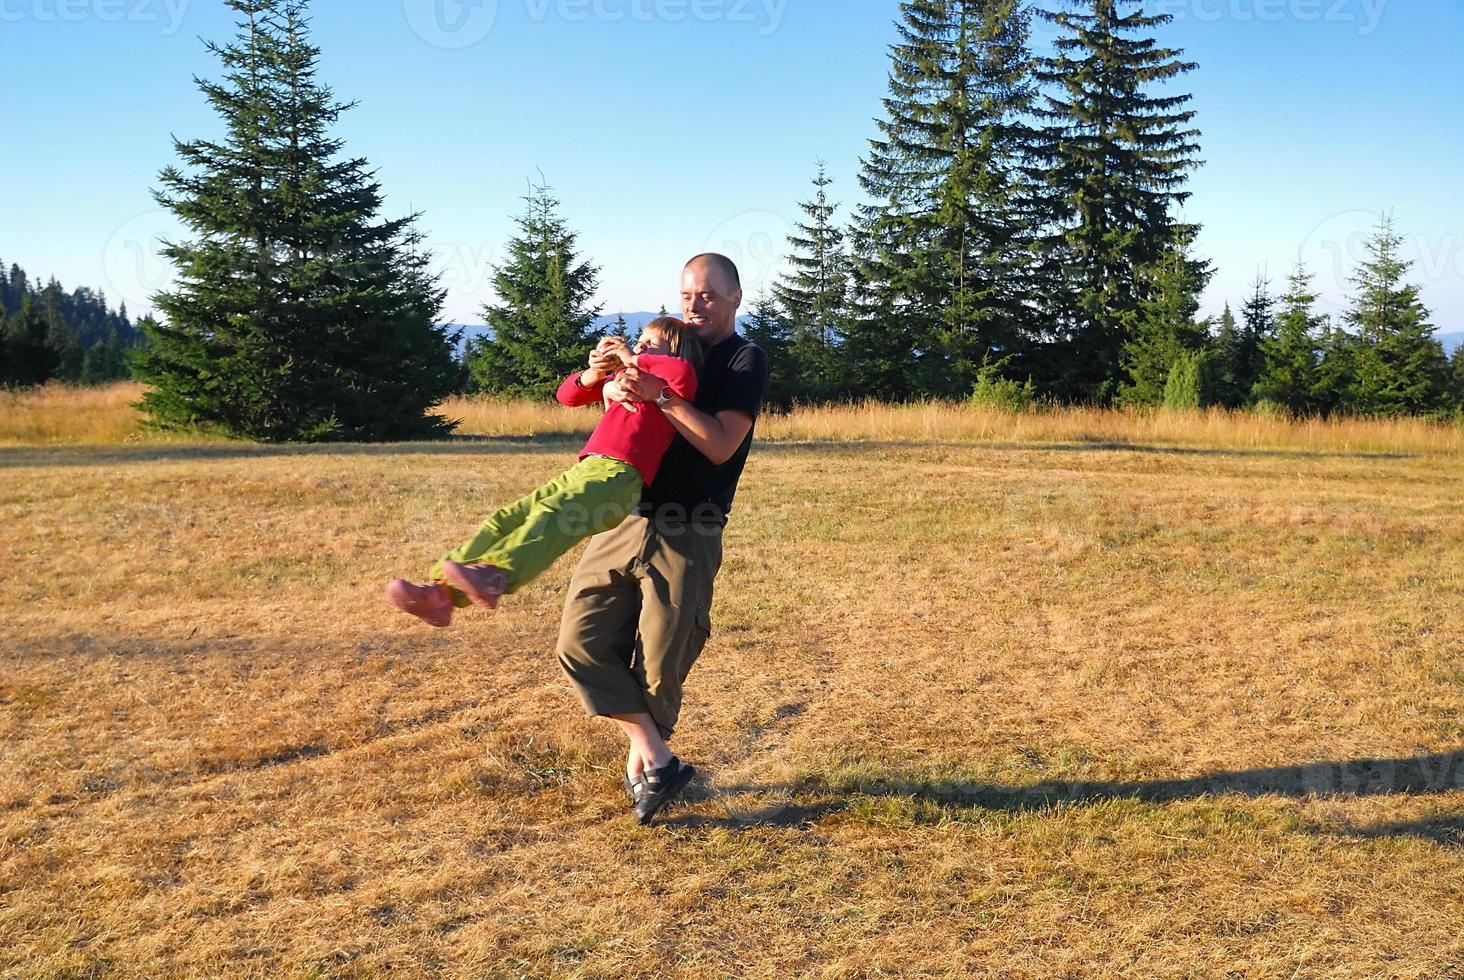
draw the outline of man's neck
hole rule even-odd
[[[706,347],[714,347],[718,345],[734,335],[736,325],[735,320],[725,330],[716,336],[702,339]]]

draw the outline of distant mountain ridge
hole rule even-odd
[[[595,332],[601,334],[607,334],[611,332],[618,317],[624,316],[628,332],[633,338],[644,324],[660,315],[658,312],[637,311],[598,316],[593,320],[592,325]],[[1452,356],[1454,351],[1464,345],[1464,331],[1445,334],[1436,334],[1436,338],[1442,345],[1446,354]],[[450,328],[460,328],[464,331],[463,336],[464,345],[470,339],[488,334],[489,330],[485,324],[450,324]],[[748,318],[741,315],[738,319],[739,328],[744,327]]]
[[[597,334],[608,334],[612,332],[618,318],[623,316],[626,322],[626,330],[631,337],[635,337],[644,325],[662,314],[658,312],[644,311],[636,311],[597,316],[592,320],[592,330]],[[459,351],[470,341],[478,337],[490,335],[490,330],[485,324],[448,324],[448,329],[461,329],[463,333]],[[738,320],[740,330],[749,318],[741,315]],[[1464,341],[1464,334],[1459,338]]]

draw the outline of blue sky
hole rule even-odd
[[[818,159],[828,161],[836,201],[858,201],[856,175],[884,92],[895,0],[316,0],[313,13],[323,78],[341,98],[361,103],[341,120],[340,135],[378,170],[390,215],[417,209],[449,294],[446,318],[474,323],[529,181],[547,178],[586,254],[603,267],[600,297],[609,312],[675,306],[677,273],[686,256],[709,247],[734,255],[752,292],[779,272],[786,236]],[[1193,176],[1186,216],[1204,226],[1198,247],[1220,270],[1206,296],[1207,313],[1241,299],[1261,269],[1281,285],[1298,257],[1312,264],[1327,309],[1338,310],[1364,234],[1383,210],[1393,214],[1440,332],[1464,331],[1464,137],[1460,107],[1464,7],[1456,0],[1150,0],[1147,7],[1177,16],[1160,37],[1201,66],[1183,82],[1194,95],[1206,164]],[[174,160],[169,137],[208,136],[219,129],[190,78],[217,74],[199,38],[227,39],[233,18],[218,0],[0,0],[0,82],[10,94],[0,176],[6,191],[0,258],[67,284],[99,287],[141,313],[169,273],[154,254],[156,240],[178,229],[148,196],[159,169]]]

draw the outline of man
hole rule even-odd
[[[769,371],[767,354],[734,331],[742,293],[736,265],[723,255],[708,253],[691,258],[682,271],[681,286],[682,318],[695,329],[708,352],[693,402],[678,397],[656,376],[630,368],[606,390],[613,401],[656,403],[678,433],[652,486],[645,490],[636,512],[616,528],[593,538],[569,584],[557,649],[559,660],[589,714],[614,719],[629,741],[625,785],[639,822],[647,823],[686,786],[696,771],[673,755],[667,745],[679,717],[684,681],[710,634],[713,584],[722,558],[722,532],[750,446]],[[592,367],[608,368],[607,354],[591,354]]]

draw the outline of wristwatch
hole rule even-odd
[[[662,408],[675,396],[669,386],[664,386],[655,401],[656,406]]]

